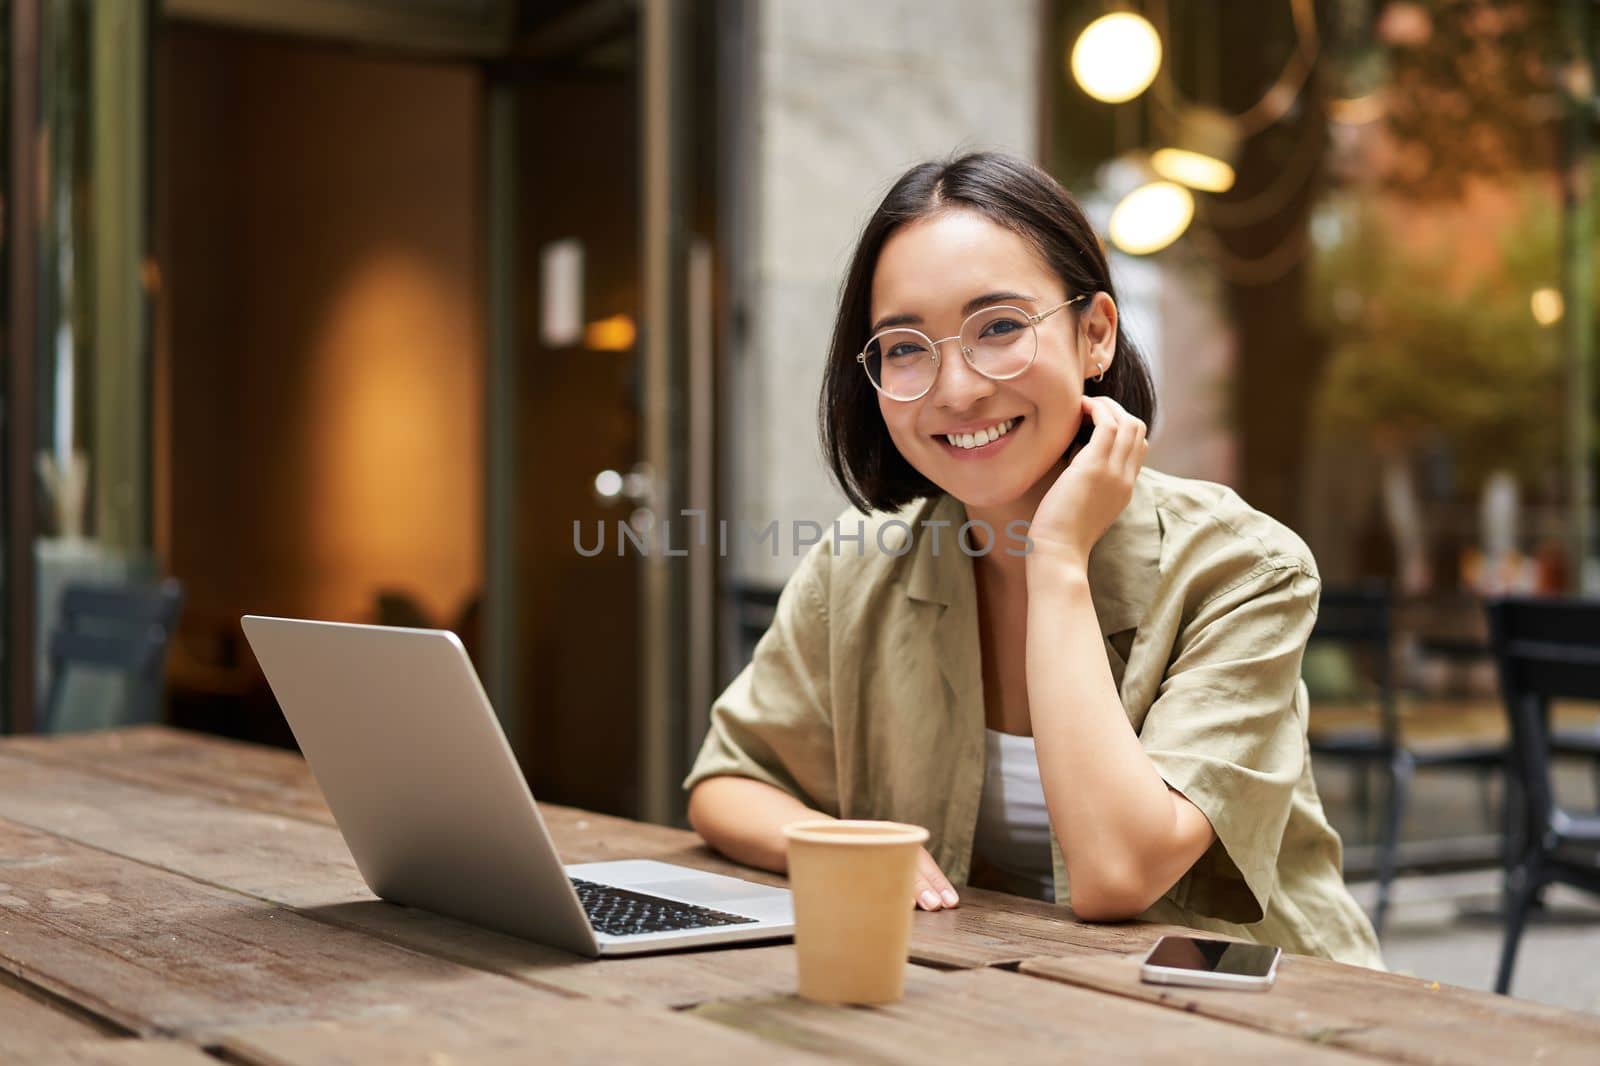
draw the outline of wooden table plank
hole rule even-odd
[[[331,825],[335,822],[303,758],[295,752],[154,725],[45,736],[13,736],[0,740],[0,751],[58,765],[74,767],[168,791],[182,791],[211,798],[228,804]]]
[[[156,725],[48,736],[0,737],[0,753],[142,785],[159,791],[205,797],[219,803],[327,825],[336,824],[309,769],[300,754]],[[566,862],[593,862],[701,847],[693,832],[541,802],[540,810]],[[783,879],[732,864],[703,848],[702,868],[739,872],[766,883],[783,883]]]
[[[1020,976],[989,970],[952,974],[910,969],[907,1002],[878,1011],[842,1011],[793,1000],[793,948],[781,945],[595,963],[440,917],[378,902],[366,891],[302,760],[288,753],[155,728],[65,738],[0,740],[0,815],[36,828],[0,824],[0,966],[110,1023],[143,1032],[203,1034],[230,1041],[229,1055],[288,1063],[350,1061],[396,1017],[441,1054],[525,1056],[544,1029],[607,1031],[608,1025],[563,1027],[561,992],[590,996],[618,1019],[663,1016],[653,1005],[700,1005],[684,1017],[703,1026],[715,1021],[766,1040],[871,1061],[1036,1055],[1042,1045],[1123,1059],[1192,1045],[1200,1058],[1267,1056],[1305,1058],[1318,1043],[1402,1061],[1464,1061],[1461,1052],[1518,1060],[1529,1047],[1558,1062],[1574,1047],[1600,1044],[1588,1016],[1459,990],[1422,994],[1422,982],[1300,958],[1285,960],[1284,973],[1311,966],[1317,975],[1255,997],[1139,985],[1135,957],[1163,928],[1083,925],[1051,905],[968,889],[962,909],[916,916],[913,955],[941,967],[979,967],[1031,957]],[[692,833],[558,807],[541,807],[567,861],[652,857],[778,883],[783,879],[732,865],[704,848]],[[1442,1023],[1473,1034],[1464,1047],[1442,1044],[1430,1020],[1438,1003],[1454,1003]],[[499,1011],[483,1032],[504,1034],[474,1043],[472,1016]],[[639,1037],[673,1043],[693,1039],[694,1028]],[[1114,1049],[1101,1029],[1123,1033]],[[584,1057],[582,1040],[561,1054]],[[208,966],[225,975],[206,984]]]
[[[872,1063],[936,1063],[1011,1064],[1044,1061],[1095,1062],[1273,1063],[1350,1063],[1362,1060],[1345,1053],[1080,989],[1058,994],[1066,987],[990,968],[946,973],[909,987],[902,1002],[874,1009],[851,1009],[812,1004],[792,998],[711,1003],[693,1009],[693,1015],[759,1035],[768,1041],[827,1056]]]
[[[162,791],[81,769],[45,764],[4,754],[12,749],[0,746],[0,817],[72,840],[275,903],[294,906],[372,899],[339,832],[331,827],[218,803],[195,795]]]
[[[304,759],[296,752],[155,725],[47,736],[0,737],[0,753],[101,775],[159,790],[205,797],[222,804],[333,826],[335,821]],[[568,862],[588,862],[617,857],[615,841],[625,835],[634,846],[644,842],[653,848],[682,846],[698,839],[692,832],[542,802],[539,807],[552,833],[561,840]]]
[[[1042,950],[1053,955],[1120,953],[1149,948],[1161,935],[1193,933],[1189,929],[1150,923],[1089,924],[1076,920],[1069,911],[1049,903],[966,886],[960,890],[963,904],[953,910],[916,913],[911,953],[915,962],[952,969],[985,966],[1013,967],[1032,955],[1034,946],[1050,945]]]
[[[538,1003],[558,1000],[557,994],[390,945],[372,937],[318,923],[291,911],[0,820],[0,968],[112,1025],[140,1034],[192,1036],[220,1026],[284,1019],[335,1017],[391,1010],[419,1001],[446,1004]]]
[[[38,990],[6,973],[0,972],[0,1063],[11,1063],[44,1053],[63,1044],[103,1038],[115,1031],[80,1013],[66,1004],[52,1001]],[[0,897],[10,898],[9,884],[0,880]]]
[[[681,1007],[720,996],[782,993],[794,988],[793,948],[786,944],[608,960],[600,963],[425,911],[385,903],[371,896],[336,829],[250,810],[225,806],[197,796],[162,792],[84,772],[0,755],[0,817],[56,836],[297,911],[305,916],[437,957],[565,993]]]
[[[792,944],[770,944],[597,960],[589,959],[425,911],[374,901],[302,909],[299,913],[416,950],[570,995],[661,1008],[684,1007],[715,999],[741,996],[786,994],[795,988],[795,963]]]
[[[264,1066],[349,1066],[353,1063],[381,1063],[385,1066],[439,1066],[471,1063],[475,1066],[517,1066],[546,1062],[611,1064],[644,1061],[656,1066],[721,1062],[821,1066],[824,1059],[694,1017],[657,1008],[625,1008],[595,1001],[571,1000],[558,1006],[475,1009],[467,1012],[425,1011],[407,1015],[255,1028],[221,1034],[215,1043],[230,1055]]]
[[[205,797],[224,805],[249,809],[330,826],[336,824],[309,769],[299,753],[155,725],[47,736],[0,737],[0,753],[108,777],[161,791]],[[646,857],[646,853],[695,848],[700,842],[693,832],[540,802],[541,813],[568,863]],[[724,861],[705,848],[706,869],[737,870],[765,883],[784,883],[782,879]]]
[[[1043,958],[1024,962],[1021,972],[1318,1044],[1332,1045],[1399,1062],[1434,1064],[1526,1062],[1592,1064],[1600,1059],[1600,1017],[1534,1003],[1301,956],[1284,957],[1274,987],[1264,994],[1144,984],[1139,978],[1140,957],[1103,957]]]
[[[401,908],[338,906],[372,899],[337,831],[305,821],[233,806],[190,790],[172,792],[101,774],[98,767],[35,760],[36,746],[19,747],[0,742],[0,816],[279,904],[316,909],[316,916],[461,962],[588,995],[622,995],[639,982],[611,982],[609,975],[556,972],[570,966],[572,956]],[[1088,925],[1049,904],[967,888],[962,908],[915,915],[911,948],[913,962],[944,967],[1010,965],[1040,954],[1068,954],[1074,950],[1124,952],[1147,946],[1167,928],[1153,925]],[[785,884],[781,877],[735,864],[709,851],[692,832],[545,805],[546,819],[564,861],[595,861],[619,858],[653,858],[772,884]],[[721,969],[675,955],[676,962],[638,960],[637,965],[682,978],[649,982],[649,1001],[678,1006],[726,994]],[[744,949],[738,965],[756,993],[792,988],[792,962],[786,950]]]
[[[174,1040],[124,1038],[120,1039],[69,1042],[46,1051],[24,1057],[0,1059],[8,1066],[217,1066],[217,1060],[192,1044]]]
[[[248,1048],[260,1042],[260,1061],[279,1061],[267,1053],[278,1038],[262,1035],[288,1022],[331,1021],[328,1055],[341,1054],[377,1033],[396,1031],[397,1018],[414,1020],[413,1039],[432,1033],[447,1046],[478,1040],[484,1052],[515,1052],[525,1062],[530,1048],[547,1042],[575,1060],[613,1061],[620,1047],[646,1048],[676,1042],[670,1061],[701,1061],[762,1050],[758,1040],[658,1008],[580,1000],[397,947],[377,938],[311,921],[301,914],[0,820],[0,871],[7,879],[0,897],[0,968],[127,1031],[229,1045],[240,1061],[257,1061]],[[154,1064],[189,1060],[183,1045],[102,1041],[72,1045],[58,1061]],[[611,965],[564,957],[564,964],[596,974]],[[736,967],[718,978],[731,984],[741,976]],[[627,961],[662,964],[673,956]],[[650,980],[647,966],[628,980]],[[803,1061],[778,1049],[780,1061]]]

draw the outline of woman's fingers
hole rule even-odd
[[[1136,478],[1149,451],[1149,443],[1146,435],[1147,429],[1141,421],[1138,431],[1136,444],[1131,451],[1125,473],[1127,478],[1131,481]]]
[[[1124,412],[1121,417],[1116,449],[1110,459],[1110,467],[1128,480],[1136,475],[1143,457],[1146,426],[1142,420]]]
[[[1114,450],[1119,432],[1119,420],[1120,406],[1107,397],[1096,397],[1084,396],[1083,401],[1083,411],[1091,420],[1094,427],[1090,440],[1074,460],[1074,464],[1080,459],[1087,463],[1107,463]]]
[[[1130,481],[1137,475],[1147,449],[1145,422],[1125,410],[1117,401],[1107,396],[1086,396],[1082,398],[1084,412],[1092,419],[1095,428],[1089,444],[1080,454],[1103,463],[1113,475]]]
[[[929,911],[958,905],[959,897],[952,886],[926,848],[919,850],[915,888],[915,905]]]

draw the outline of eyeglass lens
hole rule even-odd
[[[1017,376],[1030,365],[1037,351],[1036,329],[1024,310],[1002,306],[980,310],[964,322],[958,339],[963,355],[975,370],[995,380]],[[938,371],[931,340],[919,331],[910,329],[889,329],[875,336],[866,348],[864,365],[874,385],[893,399],[916,399],[930,389]]]

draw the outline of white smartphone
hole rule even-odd
[[[1162,936],[1145,957],[1141,970],[1141,979],[1150,983],[1265,991],[1272,986],[1281,954],[1281,948],[1264,945],[1182,936]]]

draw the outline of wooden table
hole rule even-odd
[[[1137,955],[1164,929],[1149,925],[1086,925],[1051,906],[969,888],[959,910],[916,914],[905,999],[885,1009],[832,1008],[796,1000],[791,944],[593,962],[370,896],[303,762],[293,754],[153,727],[107,733],[0,739],[0,1063],[150,1064],[519,1063],[528,1061],[814,1063],[832,1060],[917,1063],[1160,1060],[1250,1062],[1595,1062],[1600,1055],[1600,1017],[1296,956],[1284,959],[1275,989],[1258,994],[1145,986],[1137,980]],[[775,880],[721,861],[681,831],[546,805],[544,812],[566,861],[650,857]]]

